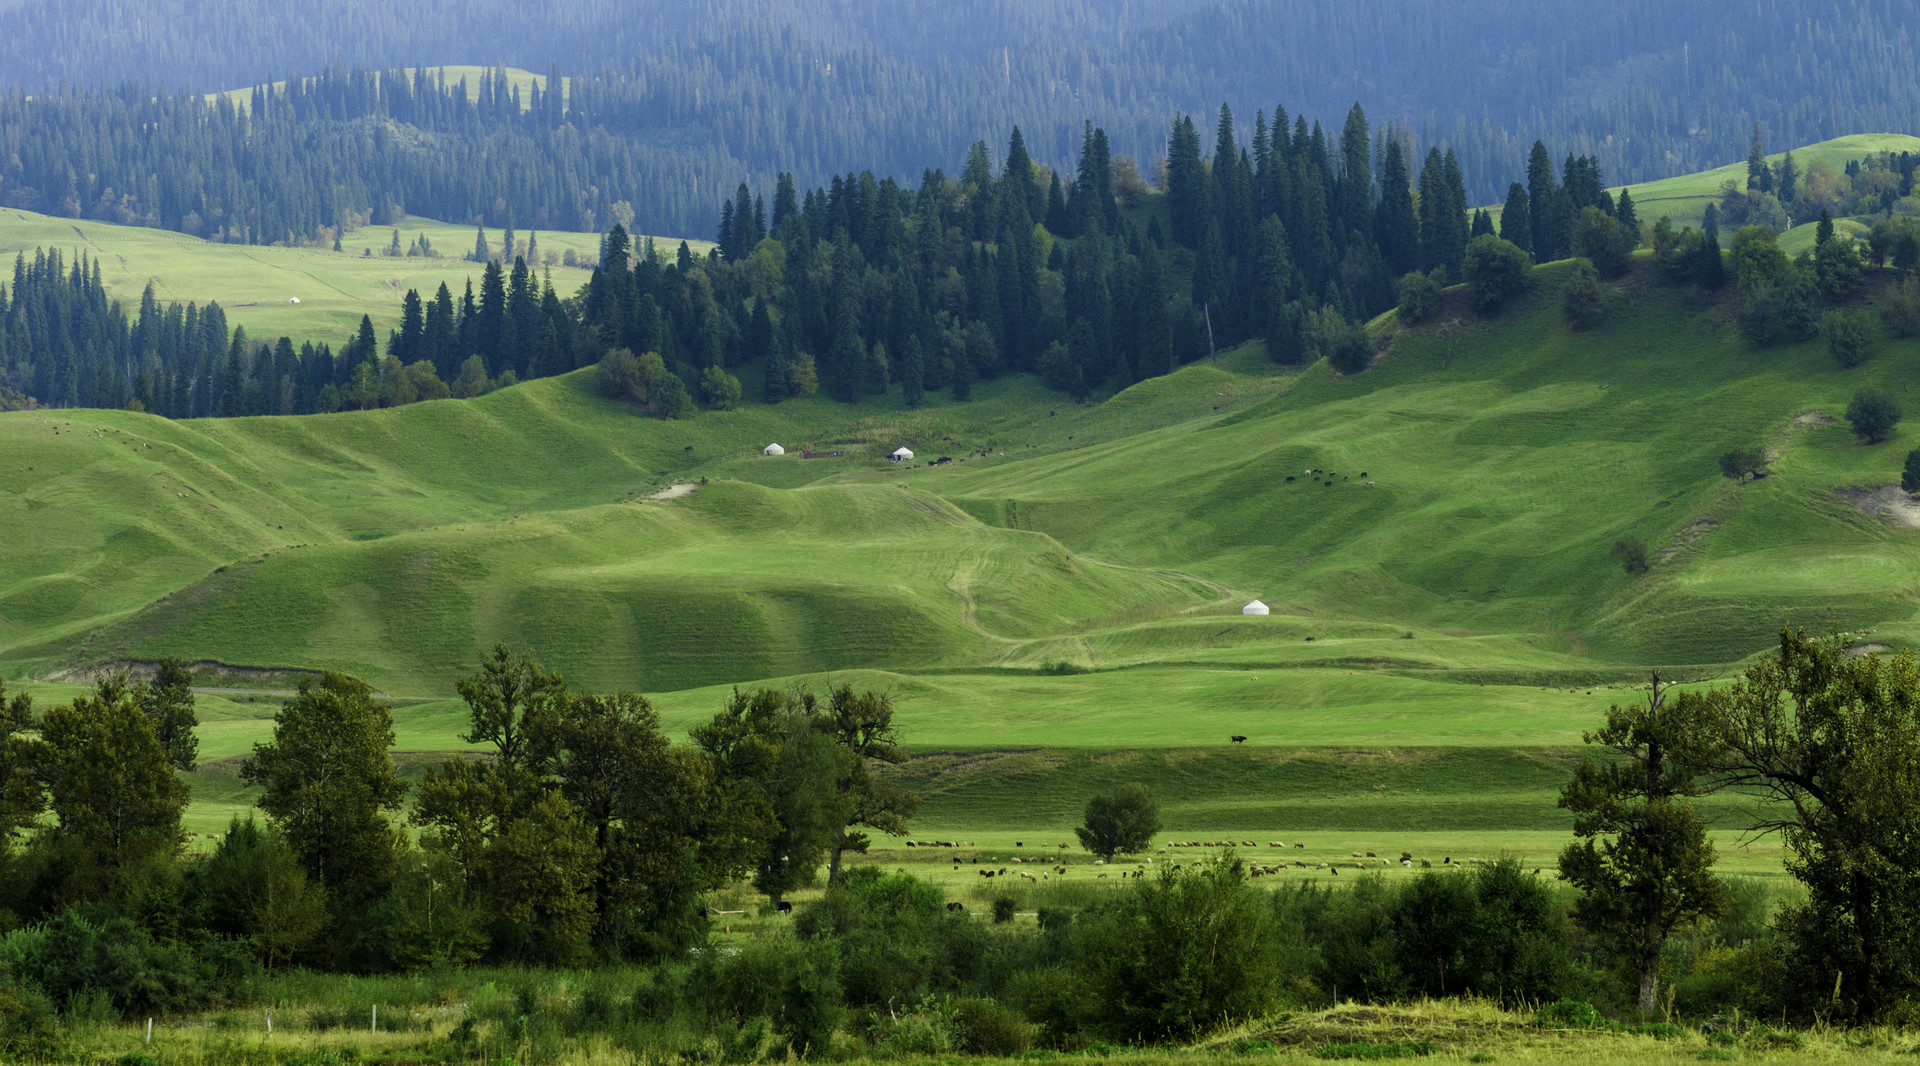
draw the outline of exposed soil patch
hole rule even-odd
[[[1656,562],[1664,563],[1695,544],[1721,523],[1717,519],[1701,518],[1691,523],[1675,537],[1673,541],[1659,551]]]
[[[1853,488],[1844,491],[1842,495],[1850,503],[1862,512],[1905,528],[1920,529],[1920,502],[1895,483],[1871,489]]]
[[[291,668],[259,668],[228,665],[210,659],[184,664],[193,677],[196,690],[226,692],[262,689],[288,689],[302,678],[317,680],[323,675],[320,671]],[[48,675],[44,680],[66,683],[90,684],[107,677],[123,674],[136,681],[149,681],[156,676],[158,663],[138,660],[120,660],[69,667]]]
[[[653,500],[668,500],[682,497],[692,494],[699,486],[695,483],[677,483],[669,487],[652,494],[649,498]]]
[[[1870,655],[1884,655],[1894,651],[1891,646],[1880,643],[1871,642],[1854,645],[1848,648],[1847,653],[1852,656],[1859,657]]]
[[[1795,426],[1824,426],[1837,424],[1837,420],[1830,416],[1818,411],[1810,411],[1797,416],[1794,420]]]

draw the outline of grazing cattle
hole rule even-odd
[[[1016,848],[1023,847],[1023,842],[1017,841],[1016,840],[1015,845]]]
[[[1296,842],[1292,845],[1296,848],[1305,848],[1306,844],[1303,842]]]
[[[959,913],[965,913],[964,905],[960,902],[950,902],[946,905],[946,909],[950,912]]]
[[[1410,852],[1403,850],[1400,857],[1403,860],[1411,860],[1413,857]]]
[[[1066,843],[1061,843],[1057,845],[1061,849],[1066,849],[1070,846]]]
[[[776,912],[782,914],[791,914],[793,910],[793,906],[791,902],[783,900],[776,904]]]
[[[1363,471],[1359,476],[1365,478],[1369,476],[1367,472]]]
[[[1333,875],[1336,876],[1338,875],[1338,868],[1336,864],[1330,868]]]
[[[1248,738],[1244,735],[1232,735],[1230,738],[1230,742],[1236,744],[1243,744]]]
[[[1373,852],[1369,851],[1365,853],[1365,857],[1370,858],[1375,858],[1378,856]]]
[[[1361,852],[1350,852],[1350,857],[1357,858],[1363,857]]]
[[[1422,859],[1420,862],[1421,868],[1426,869],[1431,869],[1431,864],[1429,860]]]
[[[1296,481],[1296,476],[1289,476],[1284,480],[1289,483]]]
[[[1308,636],[1305,638],[1305,642],[1314,642],[1316,638],[1312,636]]]

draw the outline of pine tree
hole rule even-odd
[[[1636,248],[1643,242],[1636,207],[1628,189],[1623,188],[1616,204],[1615,213],[1616,217],[1624,229],[1629,248]]]
[[[903,344],[901,377],[904,401],[910,409],[919,407],[924,398],[924,361],[920,339],[916,336],[909,336]]]
[[[470,261],[477,263],[485,263],[491,259],[491,255],[488,242],[484,232],[484,228],[476,225],[476,239],[474,249],[470,256]]]
[[[1375,214],[1375,237],[1388,273],[1397,277],[1416,269],[1420,261],[1419,223],[1414,210],[1410,178],[1399,137],[1389,136],[1384,150],[1381,195]]]
[[[1552,163],[1543,143],[1536,141],[1529,155],[1527,192],[1531,214],[1532,253],[1536,262],[1550,262],[1565,257],[1561,242],[1565,234],[1560,203],[1560,190],[1557,184]]]
[[[480,302],[475,332],[478,354],[482,355],[490,376],[496,377],[508,367],[506,358],[510,352],[510,340],[507,335],[506,294],[505,276],[499,261],[489,261],[482,275]]]
[[[1529,196],[1524,186],[1519,181],[1510,184],[1500,223],[1500,236],[1530,254],[1533,252],[1532,215]]]
[[[1748,166],[1748,190],[1755,192],[1771,192],[1773,187],[1773,174],[1766,160],[1760,124],[1757,120],[1753,123],[1753,128]]]
[[[1133,301],[1138,333],[1136,339],[1140,379],[1145,379],[1166,374],[1170,370],[1172,350],[1162,265],[1158,250],[1150,242],[1142,249],[1137,284]]]
[[[401,327],[395,336],[396,342],[390,353],[406,364],[423,357],[425,326],[422,302],[417,289],[409,289],[403,298]]]
[[[1699,259],[1694,272],[1695,280],[1705,288],[1716,289],[1726,282],[1726,270],[1719,239],[1718,212],[1716,205],[1709,203],[1704,212],[1702,230],[1703,238],[1699,251]]]

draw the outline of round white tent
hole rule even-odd
[[[777,443],[770,443],[763,451],[763,455],[770,456],[779,456],[785,454],[785,449]]]
[[[905,447],[902,447],[890,454],[890,459],[897,462],[910,461],[915,458],[914,453]]]
[[[1246,605],[1243,609],[1243,615],[1254,616],[1264,616],[1269,615],[1270,611],[1269,606],[1258,600],[1254,600]]]

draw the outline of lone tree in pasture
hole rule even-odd
[[[1612,555],[1620,561],[1624,571],[1631,576],[1648,572],[1650,568],[1648,550],[1643,540],[1634,536],[1618,539],[1612,549]]]
[[[1869,445],[1878,444],[1891,438],[1894,429],[1904,414],[1893,399],[1869,387],[1856,392],[1846,411],[1846,417],[1855,435]]]
[[[1707,705],[1688,692],[1671,701],[1656,672],[1646,705],[1611,706],[1604,728],[1584,734],[1586,743],[1607,749],[1613,756],[1604,762],[1584,761],[1560,795],[1559,806],[1575,813],[1574,833],[1582,840],[1568,845],[1559,861],[1560,873],[1584,894],[1575,909],[1576,919],[1639,974],[1638,1007],[1644,1015],[1656,1007],[1663,947],[1672,929],[1689,921],[1718,916],[1726,907],[1725,887],[1712,874],[1715,853],[1703,820],[1686,800],[1708,791],[1692,746],[1698,742]]]
[[[1145,785],[1129,782],[1108,795],[1097,795],[1089,799],[1084,814],[1084,824],[1074,830],[1083,848],[1110,861],[1119,853],[1132,854],[1147,850],[1153,837],[1161,828],[1159,805],[1151,796]]]
[[[1752,448],[1737,448],[1724,453],[1719,460],[1720,469],[1724,477],[1743,483],[1750,478],[1756,480],[1765,476],[1767,472],[1767,459],[1762,449]]]

